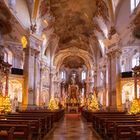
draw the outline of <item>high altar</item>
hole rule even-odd
[[[70,86],[69,84],[68,91],[68,96],[66,104],[68,111],[68,112],[75,111],[77,113],[78,113],[79,105],[80,105],[79,96],[79,89],[78,85],[75,84],[75,82],[74,80]]]

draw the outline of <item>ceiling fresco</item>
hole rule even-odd
[[[59,49],[63,49],[67,48],[72,47],[74,46],[84,50],[90,51],[89,46],[89,37],[94,36],[94,31],[96,28],[93,19],[97,14],[102,15],[104,10],[103,8],[101,12],[101,10],[99,6],[105,6],[103,1],[102,0],[99,2],[95,0],[54,0],[50,0],[50,10],[52,15],[54,16],[55,20],[53,23],[55,29],[55,33],[59,36],[60,40],[59,41]],[[100,30],[98,26],[98,31]]]
[[[70,56],[66,58],[65,58],[62,65],[67,68],[82,68],[85,64],[84,60],[81,58],[77,56]]]

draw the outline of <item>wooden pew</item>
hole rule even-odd
[[[14,132],[15,128],[13,127],[12,126],[9,130],[5,129],[7,130],[3,130],[3,127],[1,131],[0,129],[0,140],[14,140]]]
[[[93,121],[96,125],[96,123],[100,123],[100,121],[101,121],[108,118],[125,118],[128,117],[126,118],[131,117],[135,117],[139,118],[137,116],[126,114],[99,114],[101,115],[97,114],[94,114],[93,116],[93,120],[92,123]]]
[[[64,109],[60,109],[62,110],[57,110],[53,111],[49,110],[37,110],[23,111],[19,113],[25,113],[23,114],[28,113],[37,113],[44,114],[48,114],[53,116],[53,120],[54,122],[58,122],[64,115]]]
[[[114,140],[125,140],[123,139],[132,140],[140,140],[136,138],[138,138],[136,134],[137,133],[134,133],[135,130],[140,131],[140,124],[134,124],[132,125],[116,125],[115,128],[116,128],[114,136]]]
[[[24,113],[26,114],[22,113],[17,113],[19,114],[10,114],[5,117],[8,119],[16,118],[18,119],[22,119],[26,120],[24,119],[31,120],[36,120],[40,119],[41,134],[43,136],[53,127],[53,123],[50,115],[48,115],[40,113]]]
[[[17,139],[32,140],[32,135],[30,129],[30,125],[24,124],[0,124],[0,130],[4,130],[8,131],[9,130],[13,127],[14,127],[13,137],[15,138],[13,138],[14,140]]]
[[[116,125],[132,125],[139,124],[140,126],[140,121],[134,120],[132,120],[128,119],[130,120],[124,119],[126,120],[122,119],[124,120],[109,121],[106,122],[106,125],[103,130],[100,131],[100,135],[102,135],[102,137],[103,137],[107,140],[110,138],[113,138],[114,133],[115,135],[116,127],[115,129]]]
[[[126,113],[124,112],[117,112],[119,111],[114,112],[104,111],[94,112],[87,110],[82,110],[82,115],[88,122],[92,122],[93,120],[93,116],[98,115],[111,115],[109,114],[114,115],[122,115]]]
[[[133,122],[137,120],[140,120],[140,117],[139,117],[132,115],[109,115],[103,116],[105,115],[101,116],[103,115],[99,116],[95,116],[98,117],[94,120],[95,122],[93,124],[94,129],[101,135],[104,137],[113,133],[112,131],[115,131],[113,130],[115,126],[114,127],[114,122],[118,121],[120,122],[124,122],[125,124],[125,121],[133,121]]]
[[[134,126],[131,129],[131,127],[128,129],[132,131],[127,133],[131,133],[132,138],[134,138],[136,140],[140,140],[140,126],[139,128],[140,122],[140,115],[138,116],[133,115],[125,114],[125,112],[94,112],[96,113],[87,110],[83,110],[82,112],[82,116],[88,121],[92,122],[93,123],[93,127],[104,139],[109,140],[111,139],[112,140],[114,139],[117,140],[123,140],[117,137],[117,139],[115,139],[114,134],[116,134],[116,125],[123,125],[121,126],[127,125],[127,128],[130,125]],[[130,140],[130,138],[126,137],[127,140]],[[137,127],[133,125],[138,125],[138,127]],[[122,139],[125,140],[124,138]],[[124,134],[123,136],[125,136]]]
[[[24,117],[24,120],[19,118],[9,118],[11,119],[0,120],[0,124],[21,124],[25,125],[23,124],[28,125],[29,123],[30,127],[30,130],[33,136],[34,134],[37,138],[37,140],[41,139],[41,133],[40,120],[30,120],[32,119],[28,120],[30,119],[26,120]]]
[[[131,129],[132,135],[134,136],[134,140],[140,140],[140,126],[136,127],[130,127]]]
[[[96,120],[97,121],[95,127],[96,130],[98,131],[98,130],[103,128],[106,124],[107,121],[112,121],[110,120],[114,121],[119,120],[121,121],[126,120],[140,120],[140,117],[132,116],[107,116],[109,117],[106,116],[102,118],[98,118],[98,121]]]
[[[4,117],[8,118],[6,119],[11,119],[15,118],[23,120],[22,119],[26,120],[24,119],[28,119],[27,120],[29,119],[31,120],[32,119],[39,119],[40,117],[41,123],[41,133],[42,137],[52,129],[53,125],[53,116],[51,114],[40,112],[29,112],[23,113],[24,112],[20,113],[15,113],[9,114],[5,116]],[[0,115],[0,117],[3,117],[3,116]]]
[[[38,134],[38,139],[42,139],[40,138],[42,135],[42,137],[47,133],[50,131],[53,126],[53,123],[60,120],[64,115],[64,110],[60,110],[54,111],[53,112],[49,110],[36,110],[34,111],[30,110],[32,111],[27,111],[16,113],[12,113],[5,115],[0,115],[0,119],[2,119],[3,119],[3,121],[1,120],[0,121],[1,122],[4,124],[7,120],[7,123],[11,124],[14,123],[26,124],[26,123],[31,121],[32,122],[31,125],[31,133],[32,131],[33,135]],[[5,122],[4,122],[4,118],[5,120],[6,118]],[[40,135],[41,132],[41,136]]]

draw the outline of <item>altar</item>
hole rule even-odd
[[[78,113],[79,112],[80,102],[79,93],[79,89],[78,85],[76,85],[74,80],[73,80],[71,85],[69,85],[68,90],[68,96],[66,102],[66,108],[68,112],[69,113],[73,112]]]

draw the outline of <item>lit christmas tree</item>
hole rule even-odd
[[[10,104],[10,99],[7,95],[5,98],[4,96],[3,107],[4,105],[4,110],[7,114],[8,113],[12,111],[11,102]]]
[[[4,99],[4,98],[0,92],[0,111],[1,113],[4,109],[3,103]]]
[[[53,98],[51,98],[49,104],[49,109],[51,110],[55,110],[59,108],[57,103],[55,99]]]
[[[80,102],[80,105],[81,107],[84,106],[85,102],[84,104],[84,98],[82,98]]]
[[[131,109],[130,110],[130,114],[136,114],[140,113],[140,107],[137,99],[134,99],[132,103]]]
[[[99,106],[96,95],[95,93],[93,96],[92,94],[92,98],[89,104],[88,105],[88,109],[92,110],[93,111],[98,111],[99,110]]]

